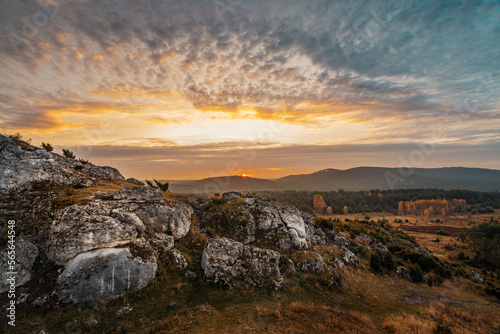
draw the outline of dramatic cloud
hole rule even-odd
[[[500,6],[497,1],[335,1],[159,0],[37,0],[37,1],[0,1],[0,67],[0,124],[8,131],[24,131],[38,140],[50,140],[59,145],[105,145],[109,142],[148,146],[155,144],[138,138],[154,138],[160,142],[176,143],[179,147],[221,142],[269,139],[279,148],[297,144],[318,145],[356,143],[360,145],[435,141],[457,145],[498,145],[500,130]],[[175,156],[163,157],[159,154],[149,160],[181,159],[178,151]],[[289,161],[287,166],[262,166],[258,168],[289,168],[298,162]]]

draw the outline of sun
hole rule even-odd
[[[243,174],[245,173],[241,174],[242,177],[247,177],[247,174]]]

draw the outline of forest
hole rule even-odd
[[[412,202],[427,200],[444,200],[451,202],[454,200],[463,200],[466,204],[465,210],[473,214],[493,213],[495,209],[500,209],[500,192],[482,192],[463,190],[421,189],[399,189],[397,190],[346,191],[342,190],[334,191],[264,191],[258,192],[259,195],[270,197],[284,204],[294,206],[298,209],[312,214],[316,212],[337,214],[352,213],[389,212],[397,214],[400,207],[400,202]],[[321,201],[318,195],[324,200],[324,206]],[[316,197],[316,211],[315,208],[315,195]],[[442,208],[439,208],[440,215]]]

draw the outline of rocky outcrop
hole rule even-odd
[[[0,173],[0,194],[7,194],[13,191],[18,191],[30,189],[34,186],[46,183],[57,185],[68,185],[81,184],[90,185],[96,178],[125,180],[116,168],[96,166],[89,162],[83,163],[78,160],[66,158],[54,153],[48,152],[43,149],[35,147],[23,141],[0,135]]]
[[[257,197],[242,197],[231,194],[222,197],[231,198],[223,207],[215,205],[204,212],[202,218],[202,226],[217,236],[228,237],[243,243],[270,248],[283,252],[289,252],[293,250],[308,249],[310,244],[324,244],[326,240],[326,235],[312,224],[312,217],[293,208],[285,206],[273,201]]]
[[[174,245],[174,240],[183,236],[189,231],[190,222],[183,213],[166,205],[160,192],[155,189],[144,187],[129,187],[106,196],[86,204],[73,205],[59,212],[52,223],[47,244],[49,260],[65,266],[65,270],[59,277],[58,281],[61,286],[58,295],[63,298],[76,303],[91,301],[93,297],[97,301],[111,299],[131,291],[135,291],[151,281],[156,271],[158,258],[173,258],[176,269],[182,270],[187,267],[187,262],[180,252],[171,250]],[[83,292],[98,281],[106,287]],[[137,273],[145,269],[145,276]],[[131,283],[124,288],[124,280]],[[181,208],[184,204],[178,203],[177,207]],[[184,212],[191,211],[185,207]],[[87,280],[80,279],[89,276]]]
[[[128,293],[137,291],[145,287],[152,281],[156,274],[157,266],[156,262],[144,261],[141,258],[133,257],[129,248],[105,248],[77,254],[77,256],[68,262],[65,269],[57,279],[59,286],[57,290],[57,295],[60,300],[76,303],[97,302],[115,299]]]
[[[168,261],[172,268],[173,268],[178,271],[182,271],[188,267],[188,262],[180,251],[176,249],[171,250],[167,252],[167,257]]]
[[[358,265],[361,263],[358,257],[352,252],[349,249],[343,248],[340,249],[340,254],[342,262],[347,265]]]
[[[129,178],[125,180],[127,181],[126,182],[134,184],[141,186],[145,186],[146,185],[142,182],[134,178]]]
[[[319,253],[311,251],[300,251],[293,254],[292,259],[295,263],[296,267],[303,272],[310,273],[314,273],[326,269],[327,267],[322,257]]]
[[[262,288],[277,289],[282,288],[284,284],[284,280],[279,268],[281,255],[276,251],[260,249],[256,247],[246,246],[239,242],[224,238],[211,239],[203,252],[201,265],[207,280],[217,283],[235,286],[250,286]]]
[[[49,259],[59,264],[63,265],[80,253],[95,249],[113,247],[127,244],[132,242],[139,237],[145,229],[145,227],[141,220],[134,213],[126,211],[120,208],[116,208],[100,200],[97,200],[86,205],[74,205],[61,212],[56,218],[52,226],[48,244],[49,248],[48,253]]]
[[[8,291],[10,287],[10,281],[7,280],[13,276],[15,277],[15,286],[21,286],[28,282],[32,277],[32,268],[35,260],[39,252],[37,247],[28,241],[21,237],[16,240],[15,247],[15,256],[13,268],[9,267],[9,262],[12,261],[7,250],[0,252],[0,293]]]

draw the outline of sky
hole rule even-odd
[[[69,147],[79,156],[96,164],[115,166],[127,177],[167,179],[199,179],[212,176],[245,174],[256,177],[272,178],[330,168],[345,169],[360,166],[408,167],[441,167],[458,166],[500,169],[500,1],[385,0],[381,1],[282,0],[274,1],[221,0],[52,0],[24,1],[0,0],[0,128],[3,133],[20,133],[37,145],[48,141],[59,151]]]

